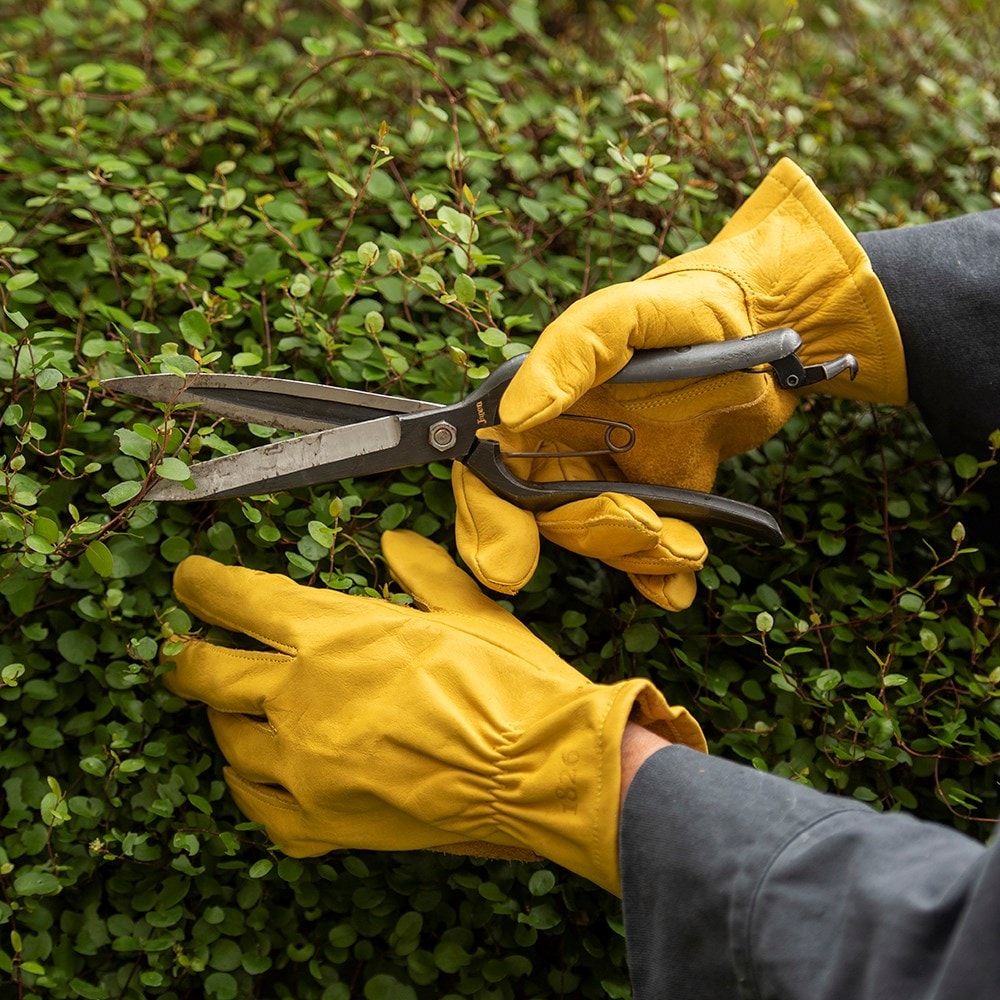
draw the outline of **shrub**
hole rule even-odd
[[[184,479],[188,463],[263,441],[270,433],[106,393],[102,378],[145,371],[263,373],[453,402],[531,339],[571,299],[707,241],[780,154],[793,154],[856,230],[922,221],[990,207],[1000,186],[996,78],[998,27],[981,2],[859,2],[845,7],[704,3],[695,12],[654,5],[511,4],[247,2],[239,10],[220,0],[30,0],[0,25],[0,373],[4,386],[0,590],[8,609],[0,652],[3,800],[0,854],[3,995],[69,997],[521,998],[629,996],[618,905],[602,892],[549,865],[519,866],[420,854],[351,854],[304,862],[283,857],[231,805],[204,713],[169,695],[158,682],[159,647],[195,625],[170,594],[171,569],[192,551],[285,574],[312,585],[378,595],[388,580],[377,549],[380,531],[404,524],[451,546],[454,513],[445,465],[250,500],[154,505],[140,498],[151,472]],[[605,681],[645,673],[704,721],[715,751],[885,809],[908,809],[985,837],[996,814],[999,661],[995,583],[978,579],[986,562],[961,527],[975,491],[957,491],[914,415],[808,400],[778,439],[726,466],[718,488],[776,511],[790,540],[776,551],[718,532],[695,608],[674,616],[638,600],[623,577],[552,547],[512,609],[588,676]],[[954,465],[955,481],[973,486],[982,468],[966,456]]]

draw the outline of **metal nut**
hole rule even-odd
[[[430,425],[428,439],[430,445],[437,450],[444,452],[454,446],[457,440],[457,432],[455,427],[446,421],[440,421]]]

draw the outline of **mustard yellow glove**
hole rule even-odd
[[[228,764],[225,777],[242,812],[264,825],[277,846],[292,856],[315,856],[340,847],[384,850],[437,849],[490,857],[546,857],[614,892],[620,891],[617,851],[621,738],[630,718],[670,740],[706,749],[701,730],[684,709],[670,707],[649,681],[637,679],[607,686],[588,681],[484,594],[440,547],[412,532],[385,533],[382,549],[394,575],[426,610],[301,586],[285,577],[225,566],[195,555],[182,562],[175,573],[176,596],[203,620],[249,635],[269,648],[263,652],[224,648],[198,640],[187,641],[163,681],[178,695],[207,703],[212,728]]]
[[[795,394],[778,388],[771,374],[740,374],[646,385],[602,385],[628,362],[634,350],[740,338],[772,328],[792,327],[804,338],[800,358],[809,365],[852,352],[861,368],[855,382],[843,377],[817,384],[820,392],[874,402],[901,404],[907,401],[905,365],[898,330],[887,299],[863,249],[810,179],[788,159],[781,161],[709,245],[665,263],[637,280],[599,290],[572,305],[543,332],[502,399],[500,436],[505,452],[545,452],[545,457],[509,461],[523,479],[579,478],[638,481],[705,491],[712,490],[718,462],[764,443],[781,428],[798,402]],[[459,551],[474,574],[492,589],[513,594],[529,579],[538,561],[539,535],[627,571],[644,595],[666,608],[686,606],[694,596],[693,572],[705,557],[692,532],[662,520],[637,501],[621,504],[619,514],[605,509],[605,530],[584,538],[577,527],[594,516],[599,504],[593,500],[535,517],[496,497],[468,470],[455,465],[452,473],[458,512],[456,532]],[[637,431],[632,450],[567,466],[557,453],[600,447],[599,433],[586,423],[555,419],[565,411],[627,422]]]

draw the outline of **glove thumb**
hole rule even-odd
[[[470,470],[455,461],[452,466],[452,482],[456,505],[456,541],[460,555],[477,579],[492,590],[507,594],[517,593],[531,578],[538,564],[540,549],[539,534],[533,513],[517,507],[500,498]]]

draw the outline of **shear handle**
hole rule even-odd
[[[803,343],[799,334],[790,328],[779,328],[738,339],[671,348],[636,350],[626,366],[607,381],[620,384],[650,383],[689,378],[713,376],[750,369],[794,356]]]
[[[499,496],[518,507],[535,512],[550,510],[574,501],[593,498],[609,492],[623,493],[644,501],[660,516],[678,518],[699,526],[731,529],[757,539],[775,544],[783,544],[784,538],[778,522],[767,511],[752,505],[708,493],[641,483],[597,481],[560,481],[538,484],[516,477],[504,463],[497,441],[480,441],[464,462]]]
[[[794,354],[802,344],[800,334],[789,328],[779,328],[739,339],[668,348],[636,350],[627,364],[608,379],[608,383],[623,384],[653,383],[691,378],[713,376],[750,369],[767,364],[774,365],[788,359],[797,365],[796,371],[803,371]],[[498,424],[500,398],[529,354],[525,353],[505,361],[471,394],[460,405],[475,413],[476,428]],[[443,418],[451,415],[446,411],[442,411]]]

